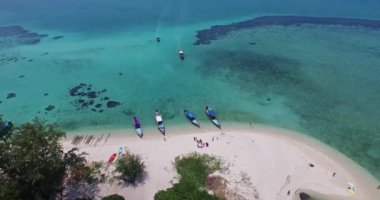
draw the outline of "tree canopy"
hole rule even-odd
[[[29,123],[22,124],[20,127],[8,129],[8,138],[0,140],[0,199],[28,199],[32,200],[47,199],[54,199],[63,191],[63,183],[66,173],[71,169],[82,165],[85,161],[81,154],[76,154],[74,149],[66,153],[64,152],[59,140],[65,137],[65,133],[58,130],[56,125],[46,124],[42,121],[36,119]]]

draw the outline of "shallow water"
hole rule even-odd
[[[16,57],[18,62],[13,61],[0,63],[0,115],[19,124],[37,117],[59,123],[66,131],[90,126],[129,127],[132,115],[139,115],[144,126],[154,126],[153,115],[156,108],[160,109],[168,125],[186,123],[181,109],[188,107],[202,120],[207,120],[203,110],[206,103],[216,109],[218,117],[223,121],[255,122],[280,126],[305,132],[336,148],[362,165],[379,179],[380,175],[380,81],[380,31],[358,27],[305,25],[301,26],[269,26],[235,32],[208,45],[194,46],[196,31],[218,24],[228,23],[263,15],[295,14],[300,15],[349,17],[373,19],[380,19],[380,2],[368,0],[363,2],[335,0],[317,2],[296,0],[274,1],[184,1],[115,1],[111,3],[98,0],[86,1],[20,1],[2,0],[0,4],[0,26],[19,25],[30,31],[50,35],[34,46],[13,44],[6,47],[0,45],[0,58]],[[87,85],[92,85],[89,91],[99,92],[92,105],[83,108],[77,101],[88,98],[69,95],[70,90],[81,83],[88,84],[80,91],[87,91]],[[186,57],[184,62],[178,60],[177,49],[185,49]],[[121,102],[116,108],[107,108],[106,103],[110,100]],[[16,92],[16,97],[7,99],[7,93]],[[159,45],[154,41],[157,35],[163,40]],[[51,111],[45,111],[49,104],[55,106]],[[61,39],[53,40],[53,36],[65,36]],[[102,103],[100,109],[94,106]]]

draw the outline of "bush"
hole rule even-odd
[[[208,155],[202,155],[197,153],[193,153],[188,155],[181,157],[176,158],[174,163],[177,171],[180,175],[180,179],[179,183],[174,184],[173,187],[166,190],[162,190],[155,194],[154,199],[157,200],[172,200],[181,199],[196,200],[200,199],[205,200],[215,200],[218,198],[214,196],[209,194],[204,188],[206,180],[209,174],[221,169],[221,164],[220,160]]]
[[[132,154],[126,153],[126,158],[118,160],[116,166],[116,171],[120,173],[122,177],[123,180],[130,183],[134,183],[141,177],[144,172],[145,166],[143,162],[141,160],[140,156]]]
[[[122,196],[117,194],[112,194],[114,195],[110,195],[102,198],[102,200],[124,200],[126,199]]]

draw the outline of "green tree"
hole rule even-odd
[[[110,195],[102,198],[102,200],[124,200],[126,199],[122,196],[117,194],[112,194],[114,195]]]
[[[120,173],[123,179],[127,182],[132,183],[136,183],[137,179],[141,177],[144,172],[145,166],[143,162],[141,160],[140,156],[132,154],[126,153],[126,158],[122,159],[119,159],[116,165],[116,171]]]
[[[66,134],[58,130],[56,125],[47,125],[41,121],[36,119],[29,123],[24,124],[18,128],[14,128],[10,136],[7,140],[0,141],[0,199],[28,199],[32,200],[47,199],[55,199],[63,190],[63,183],[66,173],[85,162],[84,158],[80,155],[75,154],[75,149],[65,154],[59,141]]]

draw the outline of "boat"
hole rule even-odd
[[[179,58],[182,60],[186,59],[185,58],[184,51],[183,50],[179,50]]]
[[[210,120],[211,120],[213,124],[219,128],[221,128],[221,125],[217,119],[215,113],[210,107],[206,106],[205,110],[206,114]]]
[[[161,115],[159,111],[157,109],[156,111],[156,115],[155,113],[156,117],[155,115],[157,126],[160,132],[164,135],[165,135],[165,128],[163,120]]]
[[[141,138],[143,137],[143,133],[139,119],[135,116],[133,118],[133,126],[134,124],[136,134]]]
[[[108,163],[113,163],[113,162],[115,159],[117,155],[117,153],[113,153],[110,157],[108,161]]]
[[[198,127],[200,127],[199,123],[198,122],[192,112],[188,110],[184,109],[184,114],[187,119],[194,125]]]

